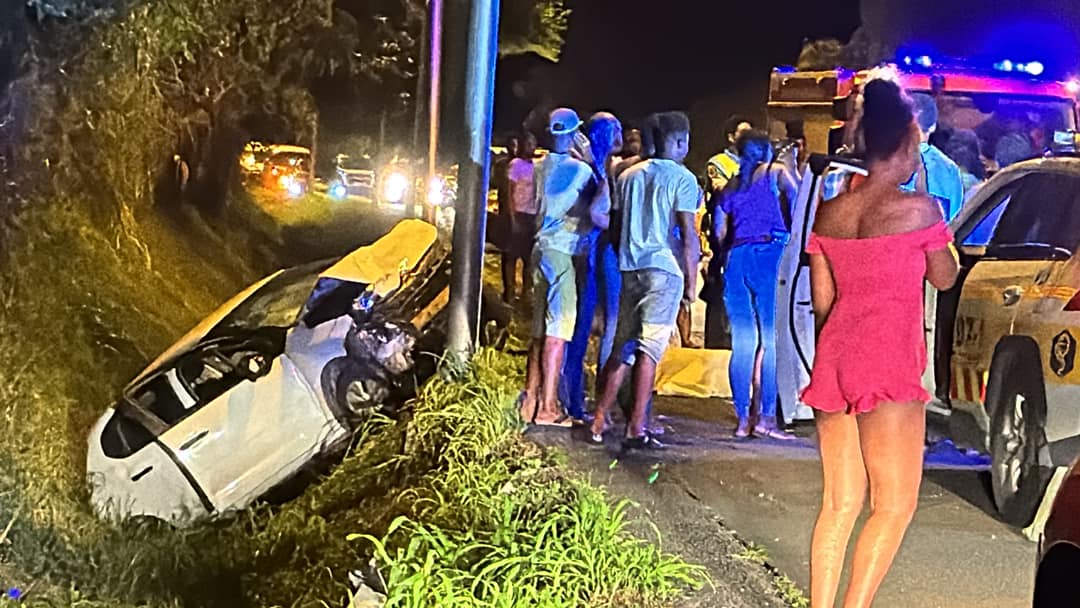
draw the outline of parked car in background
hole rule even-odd
[[[1071,464],[1080,451],[1080,371],[1076,366],[1077,340],[1080,335],[1080,158],[1050,158],[1019,163],[999,172],[972,195],[951,224],[962,266],[955,288],[942,292],[927,288],[925,323],[929,362],[923,383],[934,399],[928,410],[947,417],[955,439],[976,438],[972,446],[990,454],[993,499],[1003,520],[1019,527],[1030,523],[1046,490],[1052,468]],[[781,263],[777,316],[779,332],[778,356],[781,398],[787,416],[804,417],[809,412],[798,401],[799,391],[806,385],[814,353],[814,324],[810,298],[808,256],[804,252],[817,208],[842,191],[854,175],[866,172],[857,161],[814,155],[793,210],[793,235]]]
[[[448,245],[431,224],[412,219],[400,221],[385,237],[342,258],[276,272],[234,297],[155,360],[125,388],[117,403],[102,415],[89,434],[87,464],[93,509],[101,516],[113,520],[145,515],[179,525],[244,507],[314,463],[339,453],[370,414],[405,402],[417,383],[435,371],[435,354],[442,350],[449,275]],[[504,312],[485,307],[485,317],[505,324]]]
[[[371,198],[375,195],[376,175],[375,164],[369,156],[352,157],[346,154],[338,154],[335,159],[335,179],[329,186],[331,194],[336,198],[344,198],[348,196],[357,196]]]
[[[308,192],[313,185],[313,181],[311,165],[312,159],[311,150],[305,147],[290,145],[274,145],[267,148],[262,171],[262,186],[269,190],[282,193],[292,197],[298,197]]]

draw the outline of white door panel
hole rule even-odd
[[[270,373],[256,381],[244,381],[174,426],[161,436],[161,441],[169,447],[198,483],[218,511],[246,506],[268,488],[286,478],[317,452],[329,428],[322,408],[292,362],[286,356],[274,360]]]
[[[208,512],[202,498],[160,444],[151,441],[130,455],[120,458],[111,458],[105,455],[101,444],[102,432],[106,424],[115,414],[111,409],[97,424],[91,433],[87,464],[88,479],[91,489],[91,500],[96,513],[108,519],[119,519],[137,516],[152,516],[178,525],[205,516]]]

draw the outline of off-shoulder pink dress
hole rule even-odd
[[[927,353],[924,340],[923,289],[926,266],[925,252],[947,248],[953,238],[944,222],[917,231],[859,239],[832,238],[812,234],[807,247],[808,254],[824,254],[831,267],[836,289],[836,299],[819,337],[810,383],[802,395],[803,402],[816,409],[827,412],[865,413],[884,402],[929,402],[930,396],[920,382],[927,363]]]

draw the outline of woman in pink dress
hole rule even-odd
[[[901,192],[900,187],[915,172],[921,138],[908,101],[896,84],[878,79],[865,86],[862,127],[870,176],[858,189],[820,206],[808,249],[811,262],[812,300],[819,335],[813,373],[802,400],[815,409],[824,484],[822,507],[814,530],[811,552],[811,607],[833,608],[851,532],[865,502],[869,479],[870,515],[855,544],[851,576],[843,604],[845,608],[868,607],[891,564],[915,510],[922,471],[926,403],[930,398],[920,381],[927,362],[923,325],[924,278],[936,289],[949,289],[956,280],[959,264],[938,202],[926,195]]]

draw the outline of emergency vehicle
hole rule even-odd
[[[884,77],[892,79],[909,92],[933,94],[939,106],[939,129],[972,129],[979,135],[985,155],[991,156],[999,140],[1017,120],[1027,125],[1037,153],[1049,148],[1053,133],[1077,130],[1077,95],[1080,91],[1080,80],[1062,82],[1039,78],[1044,71],[1041,63],[1004,60],[987,65],[974,67],[962,61],[938,63],[928,55],[904,55],[896,63],[856,72],[842,68],[824,71],[800,71],[790,67],[776,67],[771,74],[768,104],[768,120],[772,130],[782,129],[783,123],[793,120],[802,120],[810,153],[833,154],[842,148],[854,149],[862,86],[870,79]]]

